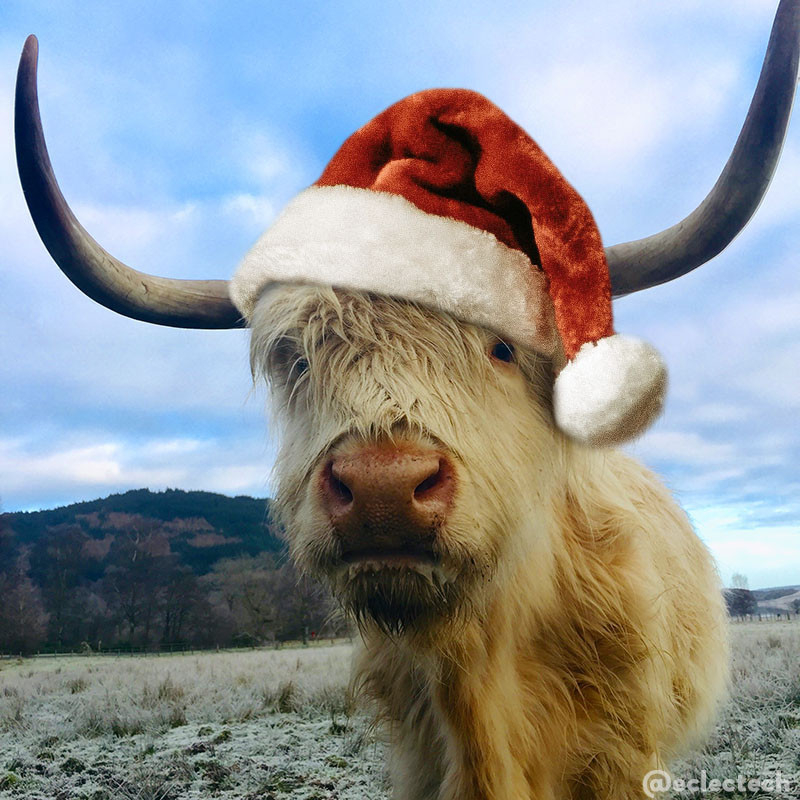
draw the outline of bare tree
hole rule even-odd
[[[162,630],[162,643],[175,643],[185,641],[211,643],[218,632],[218,622],[201,584],[188,567],[175,567],[168,573],[164,584],[161,610]]]
[[[305,644],[311,632],[318,634],[325,629],[336,629],[337,623],[341,626],[343,621],[329,590],[320,582],[299,574],[291,562],[287,562],[278,569],[278,582],[281,590],[277,607],[276,634],[279,639],[301,639]]]
[[[146,522],[140,521],[125,530],[125,534],[115,540],[110,553],[111,564],[106,571],[103,581],[106,599],[121,628],[127,628],[126,636],[128,644],[134,644],[138,640],[146,646],[154,629],[164,581],[165,557],[154,554],[158,551],[151,546],[157,537],[159,525],[155,520]]]
[[[273,558],[268,553],[257,556],[222,560],[216,564],[209,579],[217,597],[221,598],[235,621],[237,637],[255,643],[274,638],[276,610],[279,594],[278,579]]]
[[[731,581],[731,588],[736,589],[740,589],[749,590],[749,582],[747,576],[741,573],[733,573]]]
[[[0,609],[0,652],[21,653],[31,652],[41,645],[45,639],[48,619],[39,589],[32,582],[29,575],[27,557],[22,555],[10,567],[0,573],[0,595],[3,599]]]
[[[45,606],[49,616],[49,630],[48,641],[61,647],[70,640],[70,634],[83,615],[75,589],[81,583],[85,561],[84,547],[88,537],[78,525],[62,524],[50,528],[34,545],[31,555],[32,576],[40,586]]]

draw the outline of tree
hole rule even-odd
[[[280,608],[288,599],[283,595],[280,578],[271,555],[265,553],[258,556],[220,560],[207,578],[212,588],[212,599],[216,600],[234,621],[234,639],[255,643],[275,638],[276,620]]]
[[[28,549],[18,547],[15,534],[8,522],[8,517],[0,512],[0,604],[0,652],[23,653],[34,651],[43,642],[46,634],[47,616],[43,605],[40,591],[30,579]]]
[[[182,566],[173,568],[168,574],[163,590],[162,607],[162,642],[171,644],[188,640],[194,643],[211,644],[218,635],[218,622],[201,584],[188,567]]]
[[[5,570],[14,560],[17,549],[16,538],[14,532],[8,524],[6,515],[0,511],[0,571]]]
[[[159,522],[139,520],[128,528],[123,535],[116,537],[109,554],[110,563],[103,578],[104,595],[121,634],[130,646],[138,642],[147,646],[156,627],[159,608],[162,598],[165,576],[171,561],[169,555],[162,553]]]
[[[306,576],[300,576],[290,561],[280,567],[278,571],[280,598],[277,604],[276,637],[283,640],[300,639],[306,644],[310,631],[319,633],[326,628],[330,628],[333,620],[341,622],[336,615],[337,607],[329,591],[323,584]]]
[[[28,573],[27,556],[21,555],[14,565],[0,573],[0,596],[3,600],[0,606],[0,652],[25,653],[34,651],[44,642],[47,626],[47,617],[39,589],[33,584]]]
[[[49,618],[48,641],[61,646],[70,643],[70,633],[80,622],[84,614],[75,591],[82,579],[85,559],[84,547],[88,537],[78,525],[63,524],[50,527],[34,546],[31,556],[31,572],[41,588],[42,595]]]
[[[306,639],[310,632],[320,633],[324,630],[336,633],[346,631],[347,625],[329,591],[323,584],[298,574],[292,563],[287,561],[277,568],[270,554],[220,560],[204,580],[210,587],[210,600],[217,610],[217,622],[234,626],[233,638],[240,641],[261,642],[270,639]]]
[[[744,617],[756,613],[757,609],[757,602],[755,597],[751,591],[747,589],[734,588],[729,590],[726,595],[726,602],[729,615],[737,617]]]
[[[749,584],[747,576],[741,573],[733,573],[731,581],[731,589],[727,590],[725,598],[729,615],[742,618],[757,612],[758,604],[755,595],[749,590],[748,585]]]
[[[731,581],[731,588],[736,589],[749,590],[749,584],[747,576],[741,573],[733,573]]]

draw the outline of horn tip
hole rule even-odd
[[[25,41],[23,51],[23,56],[35,57],[38,53],[38,40],[35,34],[30,34]]]
[[[20,75],[25,73],[35,75],[38,61],[38,39],[33,33],[26,38],[20,59],[19,70]]]

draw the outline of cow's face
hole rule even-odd
[[[266,375],[274,394],[273,411],[282,443],[276,469],[278,514],[288,533],[293,559],[310,573],[327,579],[342,602],[359,620],[392,631],[423,628],[475,612],[484,599],[481,587],[500,579],[525,551],[541,548],[543,574],[547,573],[549,528],[546,521],[562,461],[563,441],[553,430],[550,408],[551,365],[539,356],[506,346],[490,333],[404,301],[309,287],[274,287],[262,297],[251,326],[253,371]]]

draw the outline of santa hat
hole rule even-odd
[[[661,411],[667,373],[656,351],[644,342],[613,333],[609,272],[599,232],[586,204],[526,132],[483,96],[466,90],[441,90],[419,92],[393,105],[347,139],[314,185],[299,194],[247,254],[231,282],[231,299],[248,321],[263,290],[273,282],[319,284],[396,296],[436,308],[553,358],[558,374],[554,388],[555,424],[571,437],[590,444],[614,444],[641,433]]]

